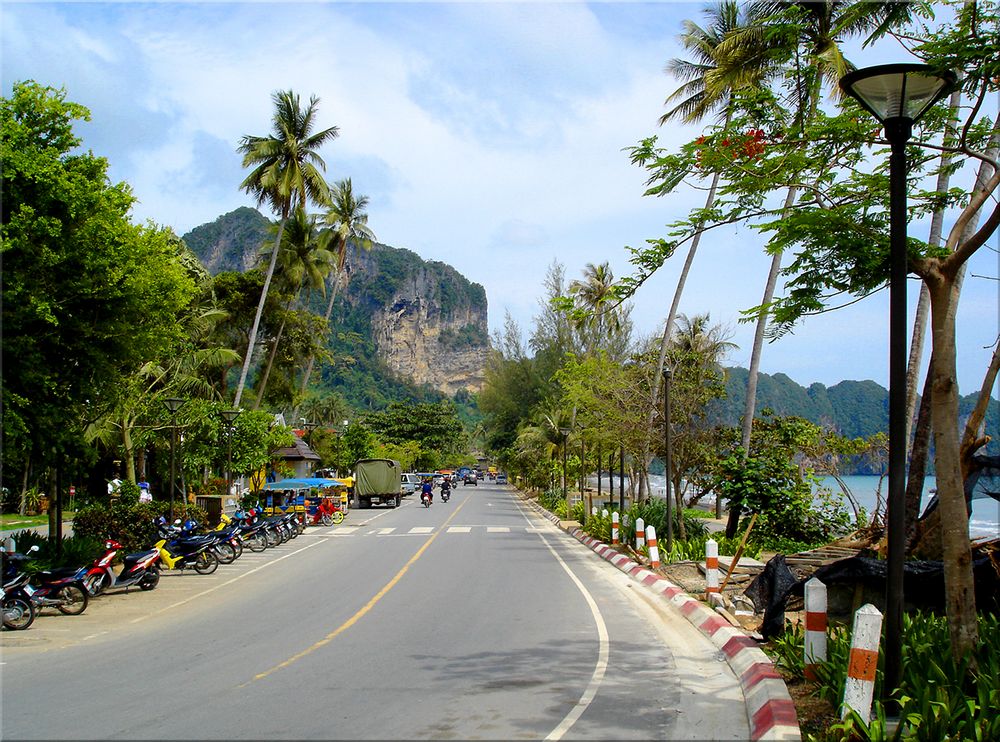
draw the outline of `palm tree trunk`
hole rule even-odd
[[[259,409],[260,404],[265,392],[267,384],[275,356],[286,325],[286,318],[283,317],[278,331],[276,335],[261,379],[258,385],[258,389],[253,407],[254,410]],[[305,281],[304,277],[300,282],[298,289],[289,299],[285,306],[285,316],[289,312],[292,304],[301,292]]]
[[[745,455],[749,455],[753,421],[755,413],[759,369],[765,332],[769,315],[768,306],[772,301],[778,277],[781,268],[782,252],[776,252],[772,258],[759,313],[757,318],[748,374],[746,398],[741,433],[741,445]],[[730,538],[736,535],[742,508],[735,504],[731,507],[725,535]],[[782,211],[784,212],[790,209],[797,195],[798,187],[793,185],[788,191]],[[721,515],[717,498],[717,513]]]
[[[338,268],[338,272],[334,279],[331,289],[331,293],[324,316],[324,325],[329,328],[329,322],[332,312],[334,302],[339,290],[342,269]],[[307,389],[314,363],[315,358],[315,354],[311,353],[304,373],[300,391],[300,397],[304,398]],[[293,417],[297,416],[300,404],[295,407],[293,413]]]
[[[700,230],[693,237],[676,286],[661,338],[658,360],[653,380],[646,423],[646,441],[651,441],[655,415],[659,405],[659,394],[666,356],[674,323],[688,276],[699,246],[702,234]],[[712,209],[721,173],[715,173],[713,177],[704,207],[705,210]],[[647,447],[642,453],[642,460],[648,463],[651,458]],[[731,109],[727,111],[724,127],[728,127],[731,120]]]
[[[235,409],[239,408],[256,342],[260,321],[266,301],[270,285],[275,269],[287,216],[287,208],[282,216],[275,243],[272,253],[254,320],[249,337],[248,346],[241,373],[233,405]]]

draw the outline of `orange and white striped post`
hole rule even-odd
[[[855,710],[862,719],[869,721],[878,659],[882,620],[882,613],[871,604],[865,604],[855,613],[844,698],[841,710],[841,719],[845,718],[851,709]]]
[[[635,522],[635,548],[638,553],[645,545],[645,526],[643,518],[637,518]]]
[[[655,529],[653,526],[647,526],[645,535],[648,548],[650,562],[650,566],[654,569],[658,568],[660,565]]]
[[[611,530],[612,544],[615,545],[619,544],[619,515],[618,511],[612,511],[612,526]]]
[[[806,582],[804,589],[805,611],[804,671],[806,679],[816,680],[815,670],[816,666],[827,659],[827,586],[821,581],[814,577]]]
[[[720,593],[719,582],[718,559],[718,546],[716,541],[709,539],[706,543],[706,599],[710,601],[713,594],[717,595]]]

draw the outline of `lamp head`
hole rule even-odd
[[[176,413],[185,404],[187,400],[181,398],[171,397],[163,399],[163,403],[171,414]]]
[[[232,425],[239,416],[243,410],[221,410],[219,413],[220,416],[227,425]]]
[[[949,70],[940,71],[928,65],[908,63],[881,65],[854,70],[841,78],[839,84],[842,91],[854,98],[879,121],[884,124],[892,119],[902,119],[912,124],[919,120],[931,106],[954,89],[957,79],[955,73]]]

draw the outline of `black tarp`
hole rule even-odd
[[[783,555],[776,555],[766,564],[764,569],[743,592],[764,615],[760,632],[765,639],[781,634],[784,627],[784,613],[790,600],[803,598],[805,583],[813,577],[822,581],[828,588],[828,615],[845,620],[863,603],[871,603],[884,612],[885,606],[887,563],[883,560],[860,556],[844,559],[822,566],[810,575],[800,579],[791,571]],[[914,561],[904,562],[903,589],[905,610],[920,610],[939,613],[944,612],[945,598],[943,563],[939,561]],[[985,555],[974,559],[973,568],[978,611],[1000,613],[1000,577],[990,558]]]

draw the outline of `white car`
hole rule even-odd
[[[422,482],[421,477],[415,473],[403,473],[401,476],[401,493],[404,495],[411,494],[420,489]]]

